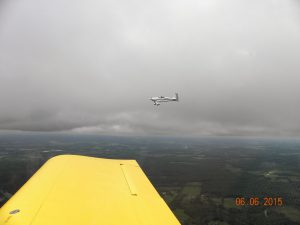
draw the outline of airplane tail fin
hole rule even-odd
[[[179,98],[178,93],[175,93],[176,99],[176,101],[179,101]]]

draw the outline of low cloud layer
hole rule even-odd
[[[80,133],[147,135],[163,134],[168,135],[237,135],[300,136],[300,130],[300,15],[300,3],[295,0],[241,1],[237,0],[165,1],[104,1],[89,0],[85,1],[57,0],[49,1],[39,0],[0,1],[0,130],[45,131],[58,131]],[[179,91],[180,103],[169,103],[156,107],[147,99],[152,96],[171,95]]]

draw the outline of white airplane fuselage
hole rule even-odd
[[[179,101],[178,94],[179,93],[175,93],[175,97],[163,97],[165,96],[155,97],[150,98],[148,99],[154,102],[154,105],[159,106],[160,104],[158,103],[167,102],[173,102],[173,101],[177,102]]]

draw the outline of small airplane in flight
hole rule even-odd
[[[173,101],[178,102],[179,100],[178,93],[175,93],[175,97],[163,97],[165,96],[155,97],[150,98],[148,99],[154,102],[154,105],[159,106],[161,102],[171,102]]]

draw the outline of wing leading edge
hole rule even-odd
[[[178,225],[180,224],[171,211],[152,185],[135,160],[116,160],[70,155],[61,155],[53,158],[46,162],[34,175],[0,210],[0,225],[97,225],[101,224],[120,225]]]

